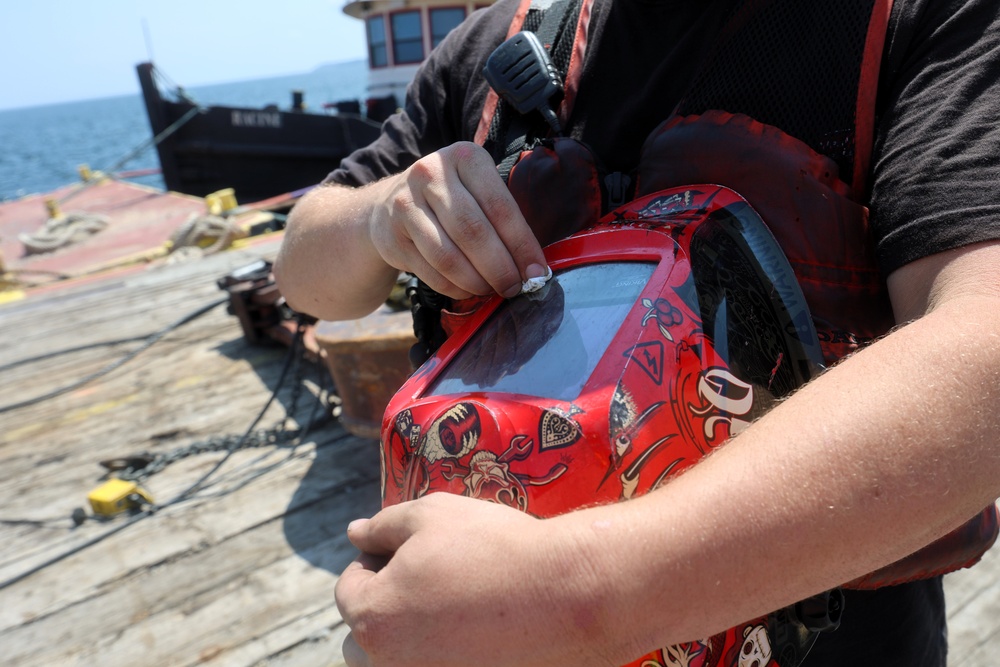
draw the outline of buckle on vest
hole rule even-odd
[[[613,172],[604,177],[604,184],[607,195],[607,205],[606,210],[613,210],[621,206],[629,200],[628,193],[631,183],[631,179],[628,175],[621,172]]]

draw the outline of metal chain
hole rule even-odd
[[[295,368],[293,373],[294,377],[288,408],[279,428],[284,430],[290,418],[294,418],[296,414],[298,404],[304,384],[305,374],[303,366],[303,354],[297,354],[293,361]],[[300,341],[302,326],[300,323],[296,341]],[[298,345],[293,345],[293,352],[297,352]]]
[[[244,450],[272,445],[280,445],[295,439],[299,433],[299,429],[286,430],[283,422],[279,426],[266,429],[260,429],[243,436],[234,435],[218,436],[195,442],[168,452],[144,452],[128,459],[135,460],[135,464],[123,467],[115,471],[115,476],[127,481],[141,481],[161,471],[177,461],[193,456],[211,452]]]
[[[288,407],[283,418],[275,425],[269,428],[255,430],[243,436],[235,435],[217,436],[201,441],[194,442],[168,452],[143,452],[121,460],[121,464],[115,465],[115,475],[122,480],[139,482],[161,471],[176,461],[204,453],[224,451],[229,452],[275,445],[281,445],[297,439],[304,429],[300,426],[292,429],[287,428],[289,420],[295,416],[304,385],[305,373],[302,355],[297,354],[293,362],[295,364],[294,377]],[[295,354],[297,350],[297,344],[290,353]]]

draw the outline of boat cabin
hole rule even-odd
[[[490,0],[464,3],[453,0],[350,0],[342,10],[349,16],[364,21],[369,69],[368,97],[376,99],[392,96],[399,104],[403,100],[406,88],[420,64],[441,40],[475,10],[492,4]]]

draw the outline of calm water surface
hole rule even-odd
[[[151,131],[139,92],[132,95],[28,108],[0,111],[0,200],[14,199],[30,194],[49,191],[78,180],[77,166],[85,163],[93,169],[119,171],[159,168],[155,150],[149,145],[126,164],[120,164],[122,159],[151,139]],[[325,102],[363,98],[366,84],[366,67],[363,61],[322,66],[309,73],[185,89],[189,95],[203,105],[218,105],[257,107],[274,104],[287,109],[291,103],[291,90],[303,90],[307,107],[318,111]],[[164,187],[157,174],[129,180],[157,187]]]

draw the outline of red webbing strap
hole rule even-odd
[[[499,95],[490,87],[488,92],[474,138],[474,142],[482,147],[485,143],[499,102]],[[520,31],[533,0],[521,0],[512,20],[505,39],[508,39]]]
[[[857,201],[865,197],[873,143],[875,118],[875,109],[880,69],[888,24],[894,0],[875,0],[867,32],[858,85],[855,119],[855,148],[854,171],[852,178],[852,192]]]
[[[580,11],[573,43],[573,48],[564,83],[564,95],[558,110],[558,114],[561,125],[565,128],[574,105],[580,82],[587,45],[589,24],[591,16],[591,11],[594,0],[583,0]]]
[[[584,60],[587,44],[587,37],[592,11],[593,0],[582,0],[574,37],[573,48],[564,83],[564,95],[557,112],[561,123],[564,127],[572,110],[582,74]],[[481,146],[485,144],[500,98],[494,90],[489,88],[474,138],[475,143]],[[522,0],[508,30],[507,40],[521,30],[527,13],[531,6],[531,0]]]

